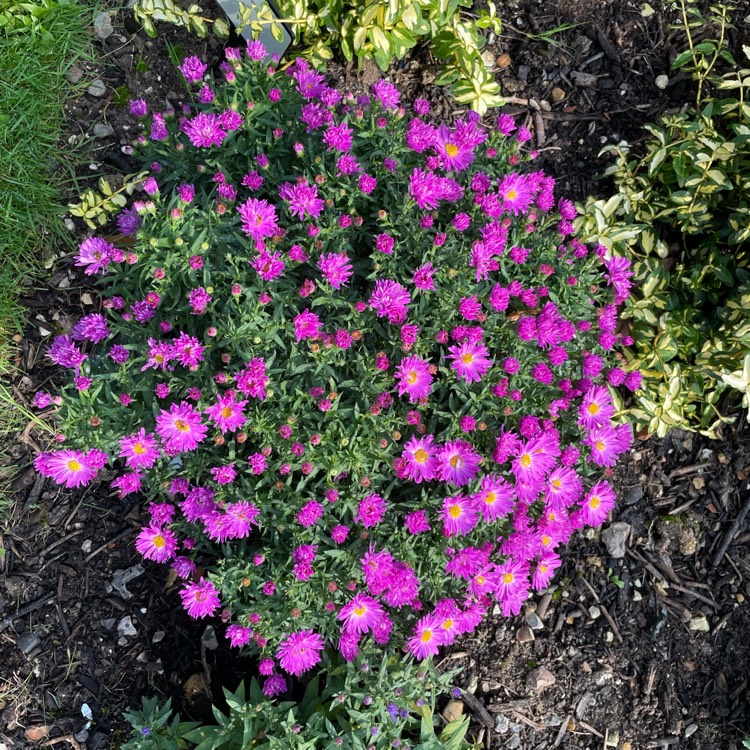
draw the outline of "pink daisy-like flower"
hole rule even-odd
[[[76,259],[75,265],[79,267],[83,267],[85,275],[92,275],[104,270],[112,260],[114,255],[114,247],[103,239],[95,237],[91,237],[83,241],[79,248],[79,253]]]
[[[218,610],[221,605],[218,593],[212,582],[201,577],[199,583],[191,583],[181,590],[180,594],[184,608],[191,617],[196,618],[202,618],[207,616],[211,616]]]
[[[442,196],[442,183],[440,178],[431,171],[415,168],[410,176],[410,193],[420,209],[436,209]]]
[[[329,125],[323,137],[323,142],[327,147],[329,151],[336,151],[347,152],[351,149],[353,141],[353,131],[345,121],[337,125],[333,124]]]
[[[219,429],[223,433],[236,431],[247,421],[243,411],[248,401],[246,400],[236,401],[236,397],[234,392],[230,390],[218,397],[217,403],[207,408],[204,412]]]
[[[297,216],[301,222],[307,215],[313,218],[317,218],[321,213],[325,205],[324,200],[318,197],[316,184],[310,185],[304,182],[291,183],[287,182],[280,189],[279,193],[281,198],[289,203],[289,211],[292,216]]]
[[[430,262],[423,265],[415,269],[412,278],[412,282],[419,291],[430,291],[435,290],[435,287],[433,277],[435,270]]]
[[[200,412],[196,410],[187,402],[182,402],[178,405],[172,404],[169,411],[162,410],[156,419],[156,431],[162,440],[166,449],[171,452],[177,453],[195,450],[199,444],[206,436],[208,429],[201,421]]]
[[[310,628],[299,632],[291,633],[281,640],[276,654],[281,668],[288,673],[298,676],[311,668],[320,661],[320,653],[324,647],[324,639]]]
[[[188,136],[193,146],[200,148],[206,148],[220,145],[226,137],[227,133],[222,127],[221,117],[213,113],[201,112],[196,117],[191,120],[185,120],[182,125],[182,129]]]
[[[606,425],[592,430],[582,442],[591,448],[589,460],[594,463],[601,466],[610,467],[614,466],[620,453],[622,452],[620,439],[617,432],[613,427]]]
[[[125,459],[126,466],[132,469],[136,469],[140,467],[151,468],[158,459],[160,455],[157,442],[153,433],[146,434],[145,428],[141,428],[138,432],[126,437],[120,438],[120,451],[119,456]]]
[[[196,83],[202,79],[207,69],[207,65],[202,62],[197,56],[191,56],[185,58],[182,63],[178,68],[185,78],[188,83]]]
[[[581,504],[581,515],[585,524],[596,527],[601,525],[606,519],[609,513],[615,506],[615,492],[606,480],[599,480],[586,494]]]
[[[276,209],[265,200],[259,200],[250,198],[243,204],[239,205],[237,209],[242,219],[243,230],[246,234],[257,242],[266,237],[270,237],[278,232]]]
[[[438,470],[438,476],[443,481],[449,482],[458,487],[462,486],[472,481],[478,472],[481,455],[474,451],[470,443],[459,439],[447,443],[439,450],[437,458],[439,463]]]
[[[355,633],[359,634],[370,631],[378,623],[385,613],[381,604],[375,599],[365,594],[359,593],[339,611],[338,618],[343,621],[343,631],[347,633]]]
[[[375,310],[378,317],[387,316],[390,323],[401,323],[406,319],[407,307],[411,300],[409,293],[402,285],[397,282],[385,279],[377,281],[374,289],[370,298],[370,307]]]
[[[451,346],[447,358],[454,360],[450,368],[455,370],[459,379],[463,379],[469,382],[479,382],[492,365],[492,360],[488,358],[489,350],[480,342],[473,342],[468,340],[457,346]]]
[[[522,562],[511,558],[497,567],[497,582],[494,596],[501,602],[503,616],[518,615],[524,602],[529,598],[529,573],[528,566]]]
[[[314,339],[319,337],[322,332],[321,329],[322,323],[320,319],[316,314],[309,311],[309,309],[306,309],[294,318],[295,336],[298,342],[304,339]]]
[[[70,488],[78,487],[88,483],[95,478],[98,472],[107,461],[107,456],[100,451],[91,451],[87,454],[77,450],[64,450],[50,453],[42,453],[37,456],[34,463],[36,469],[40,474],[51,478],[56,482]]]
[[[536,565],[532,578],[532,588],[537,591],[546,588],[549,584],[555,572],[562,564],[561,558],[554,552],[547,552],[540,556]]]
[[[308,527],[314,525],[324,515],[324,508],[322,504],[315,500],[311,500],[301,508],[297,515],[297,522],[304,527]]]
[[[283,276],[285,265],[281,258],[281,254],[276,252],[270,254],[264,249],[259,252],[258,257],[253,260],[250,264],[264,281],[271,281]]]
[[[410,402],[414,403],[430,395],[433,378],[429,371],[430,363],[426,360],[416,356],[411,356],[403,359],[397,368],[394,376],[397,382],[397,390],[399,395],[408,394]]]
[[[559,442],[548,433],[532,439],[521,445],[516,450],[516,459],[515,457],[510,468],[519,482],[532,483],[543,477],[555,466],[557,458],[560,454]]]
[[[412,568],[400,561],[395,561],[387,577],[386,586],[381,596],[387,605],[394,607],[412,606],[419,596],[419,582]]]
[[[600,386],[593,386],[584,395],[579,410],[579,419],[578,424],[587,430],[608,425],[615,411],[609,392],[606,387]]]
[[[332,288],[336,290],[347,284],[352,274],[352,266],[347,253],[331,253],[329,254],[321,254],[318,264],[319,268]]]
[[[232,647],[239,648],[245,646],[249,642],[253,632],[251,628],[245,627],[238,624],[232,624],[227,627],[226,636],[229,640]]]
[[[446,643],[446,638],[445,633],[441,626],[441,620],[434,615],[430,614],[420,619],[415,628],[415,635],[410,638],[407,644],[408,651],[416,658],[420,660],[425,659],[438,653],[440,647]]]
[[[472,503],[482,514],[485,521],[490,522],[507,515],[513,509],[515,498],[514,488],[501,477],[489,475],[483,477],[480,484],[480,491],[471,496]]]
[[[441,125],[438,129],[435,139],[434,147],[440,158],[443,168],[447,171],[453,171],[460,172],[467,168],[474,160],[474,152],[470,145],[462,141],[456,132],[452,132],[446,125]]]
[[[439,464],[436,451],[433,446],[434,436],[430,434],[420,438],[414,436],[404,444],[402,457],[406,463],[406,477],[418,484],[432,480],[437,475]]]
[[[410,534],[416,535],[431,530],[431,526],[427,517],[426,511],[422,510],[419,510],[406,514],[404,520],[405,525]]]
[[[462,536],[468,533],[476,526],[479,516],[479,512],[470,502],[466,496],[460,494],[455,496],[444,499],[442,508],[438,515],[443,523],[443,533],[446,537],[457,536]]]
[[[517,173],[512,173],[505,176],[499,184],[498,193],[503,202],[503,210],[504,210],[516,216],[527,211],[533,202],[534,197],[534,193],[527,176]]]
[[[624,257],[612,255],[609,259],[605,261],[607,284],[615,287],[615,303],[618,304],[625,301],[628,298],[632,284],[629,278],[633,276],[633,271],[630,269],[631,263],[630,259]]]
[[[562,466],[554,469],[548,476],[545,500],[546,504],[550,509],[557,510],[568,507],[579,500],[583,492],[583,480],[573,468]]]
[[[285,678],[281,675],[271,675],[263,682],[262,691],[267,697],[272,698],[287,691],[287,683]]]
[[[136,549],[145,558],[159,563],[163,563],[174,557],[178,544],[176,536],[169,530],[153,524],[143,528],[136,540]]]
[[[258,527],[257,519],[261,511],[252,503],[245,501],[239,501],[227,504],[225,515],[228,527],[227,534],[229,539],[240,539],[249,536],[252,525]]]
[[[385,501],[382,496],[376,493],[370,493],[359,504],[355,516],[355,520],[366,528],[374,527],[381,521],[385,514],[387,506]]]

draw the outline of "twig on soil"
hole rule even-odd
[[[62,537],[47,547],[39,553],[39,557],[44,557],[50,552],[62,544],[71,539],[83,533],[85,529],[79,529],[68,534]]]
[[[103,544],[92,552],[84,559],[84,563],[88,562],[101,552],[125,537],[133,533],[134,529],[132,528],[127,528],[108,541]]]
[[[615,637],[620,644],[623,644],[624,642],[619,629],[615,621],[604,604],[600,602],[599,607],[602,613],[609,624],[613,632]]]
[[[14,614],[0,621],[0,633],[11,626],[14,621],[42,607],[55,598],[55,594],[53,592],[47,594],[32,602],[22,607]]]
[[[589,724],[581,720],[579,720],[577,724],[588,732],[596,736],[602,740],[605,736]]]
[[[737,534],[744,523],[750,509],[750,497],[744,504],[737,518],[732,524],[727,532],[712,561],[714,568],[718,566],[726,553],[734,538]]]
[[[536,702],[534,698],[525,698],[496,704],[492,704],[488,706],[488,711],[496,713],[504,713],[522,708],[528,708]]]
[[[696,598],[703,602],[707,604],[716,610],[720,608],[715,602],[708,598],[692,590],[675,583],[669,585],[674,589],[689,596]]]
[[[530,727],[536,731],[540,731],[544,729],[544,726],[532,721],[526,717],[518,710],[513,710],[512,712],[515,717],[520,721]]]
[[[483,703],[482,703],[472,694],[467,691],[462,691],[461,698],[476,715],[480,722],[490,730],[494,729],[494,720]]]
[[[572,716],[571,714],[568,714],[560,727],[558,732],[554,743],[552,747],[557,748],[562,742],[564,737],[567,732]]]
[[[733,610],[721,617],[721,618],[714,627],[711,632],[711,635],[715,636],[719,631],[727,622],[733,613]]]
[[[70,629],[66,619],[63,612],[62,607],[58,599],[55,603],[57,610],[58,618],[66,639],[70,636]]]
[[[689,476],[698,473],[703,470],[712,467],[712,462],[701,462],[693,465],[680,467],[673,470],[669,475],[670,480],[681,477]]]
[[[78,742],[72,734],[69,734],[47,739],[41,743],[41,747],[48,747],[52,745],[57,744],[63,741],[68,741],[75,750],[84,750],[85,746]]]

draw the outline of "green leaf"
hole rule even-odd
[[[370,36],[375,49],[375,58],[377,65],[384,71],[388,69],[392,56],[392,52],[390,43],[384,31],[379,26],[374,26],[370,31]]]

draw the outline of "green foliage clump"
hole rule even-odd
[[[420,666],[393,657],[384,659],[374,675],[350,664],[329,665],[324,686],[317,676],[308,683],[301,701],[270,702],[262,693],[257,680],[251,680],[248,695],[242,682],[235,692],[225,689],[226,714],[214,706],[215,725],[181,721],[181,716],[172,714],[171,699],[159,707],[156,699],[143,699],[141,710],[123,714],[133,727],[133,737],[121,750],[175,750],[186,748],[198,750],[242,750],[253,747],[257,750],[327,750],[340,747],[349,750],[382,749],[398,747],[420,750],[468,750],[474,746],[465,739],[469,725],[468,716],[453,720],[436,733],[436,727],[441,720],[435,711],[435,699],[446,691],[455,672],[439,675],[429,661]]]
[[[689,48],[677,57],[673,66],[690,71],[697,84],[696,105],[684,113],[665,116],[659,126],[646,126],[650,136],[643,156],[635,157],[626,143],[606,148],[616,159],[604,174],[613,176],[618,193],[607,201],[589,199],[579,226],[583,234],[633,256],[636,288],[624,312],[634,342],[627,353],[632,367],[641,370],[645,381],[631,413],[638,427],[662,436],[672,427],[694,430],[715,438],[722,423],[734,421],[723,412],[722,397],[728,386],[737,387],[745,358],[750,352],[750,104],[750,69],[738,66],[724,44],[731,9],[722,5],[713,8],[710,19],[703,19],[694,3],[684,0],[679,4]],[[694,28],[708,24],[720,31],[718,39],[693,43]],[[713,72],[720,61],[732,64],[732,72],[719,76]],[[706,94],[708,83],[715,88],[715,96]],[[750,59],[750,47],[743,50]]]

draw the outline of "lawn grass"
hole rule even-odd
[[[61,167],[71,156],[60,151],[60,140],[63,124],[63,108],[69,89],[66,74],[72,63],[88,53],[92,10],[75,0],[38,0],[34,18],[14,0],[0,0],[0,13],[15,14],[10,23],[0,26],[0,378],[6,378],[13,373],[13,335],[22,332],[25,312],[19,302],[22,291],[44,272],[44,266],[55,245],[71,245],[72,239],[62,220],[64,208],[60,202]],[[0,452],[10,433],[18,428],[22,416],[7,399],[0,399]],[[0,469],[0,487],[6,477]],[[0,490],[0,517],[4,493]],[[7,382],[1,385],[7,397]]]

